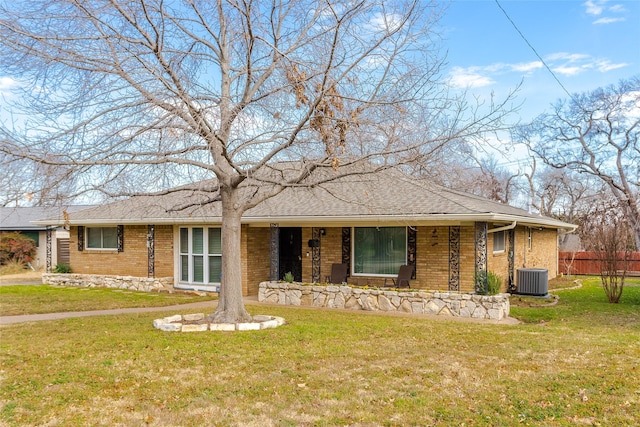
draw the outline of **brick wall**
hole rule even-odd
[[[244,224],[242,227],[242,240],[241,244],[243,276],[243,295],[257,295],[259,283],[270,278],[270,228],[266,228],[250,227]]]
[[[548,275],[549,279],[557,277],[557,230],[553,229],[531,229],[531,248],[529,248],[529,227],[523,227],[517,226],[514,232],[515,236],[514,253],[514,280],[517,280],[517,269],[525,267],[528,268],[543,268],[548,270]],[[505,292],[508,275],[508,256],[507,251],[495,253],[493,251],[493,238],[494,234],[489,234],[488,247],[488,270],[494,272],[503,279],[503,290]]]
[[[124,249],[121,253],[114,250],[91,250],[86,248],[82,251],[78,251],[78,227],[71,227],[70,234],[70,264],[73,272],[80,274],[117,275],[147,277],[148,271],[147,225],[125,225],[124,229],[123,242]],[[166,277],[173,276],[173,226],[156,226],[155,235],[155,277]]]
[[[124,226],[124,252],[108,250],[77,250],[77,227],[72,227],[70,235],[70,260],[73,273],[123,275],[146,277],[148,269],[146,239],[147,225]],[[433,290],[448,290],[449,270],[449,226],[422,226],[417,228],[417,278],[411,281],[411,287]],[[259,283],[270,278],[270,229],[266,227],[250,227],[245,224],[242,228],[242,239],[243,295],[257,295]],[[517,227],[515,231],[515,269],[523,267],[545,268],[549,270],[549,278],[557,277],[557,230],[533,230],[532,248],[528,248],[528,227]],[[174,226],[164,225],[155,228],[155,277],[174,277]],[[473,293],[475,268],[475,241],[474,226],[461,226],[460,231],[460,291]],[[320,282],[324,281],[331,271],[331,263],[342,263],[342,227],[325,227],[326,234],[321,237],[321,263]],[[507,252],[493,254],[493,234],[489,234],[487,260],[489,269],[502,277],[505,284],[508,271]],[[303,227],[302,232],[302,269],[304,282],[311,282],[312,270],[312,249],[306,244],[312,237],[312,227]],[[349,283],[373,286],[382,286],[384,278],[364,277],[350,277]]]

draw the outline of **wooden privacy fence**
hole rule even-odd
[[[600,274],[600,265],[596,252],[591,252],[582,251],[578,252],[559,252],[559,271],[564,274],[573,275],[595,275]],[[640,272],[640,252],[634,252],[630,254],[627,271],[632,272]]]

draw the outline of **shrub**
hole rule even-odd
[[[484,295],[495,295],[501,292],[502,280],[499,276],[494,273],[489,271],[485,273],[476,273],[475,278],[475,289],[476,293]]]
[[[71,267],[67,264],[61,263],[63,264],[58,264],[54,267],[53,272],[56,273],[70,273],[72,272]]]
[[[283,280],[288,283],[292,283],[294,281],[294,277],[292,273],[293,272],[288,272],[284,274]]]
[[[502,284],[502,279],[494,273],[492,272],[488,272],[487,275],[487,280],[488,294],[491,295],[495,295],[501,292]]]
[[[4,265],[11,261],[16,261],[22,263],[26,263],[32,261],[37,249],[36,242],[32,239],[23,235],[18,232],[6,232],[0,234],[0,264]]]

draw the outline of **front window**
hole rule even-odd
[[[498,231],[493,234],[493,252],[504,252],[505,250],[505,231]]]
[[[87,227],[86,234],[86,247],[89,249],[118,249],[118,238],[117,227]]]
[[[354,227],[353,257],[354,261],[353,272],[356,275],[397,275],[401,265],[406,264],[407,244],[407,234],[406,227]]]
[[[222,274],[221,233],[219,228],[193,227],[184,227],[180,229],[179,237],[180,257],[180,279],[183,282],[196,283],[220,283]]]

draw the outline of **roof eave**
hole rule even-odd
[[[511,223],[515,221],[520,225],[572,230],[576,230],[577,226],[547,217],[534,217],[487,212],[489,213],[461,214],[448,214],[444,213],[420,215],[386,215],[330,216],[248,216],[242,217],[242,223],[255,226],[264,226],[274,223],[299,226],[324,224],[337,226],[349,224],[366,225],[373,225],[382,223],[397,224],[424,225],[436,223],[449,224],[458,224],[482,221]],[[40,220],[32,222],[38,225],[71,225],[78,226],[127,224],[132,225],[143,225],[152,224],[159,225],[221,223],[221,217],[191,217],[189,218],[156,218],[122,219],[103,218],[62,221]]]

